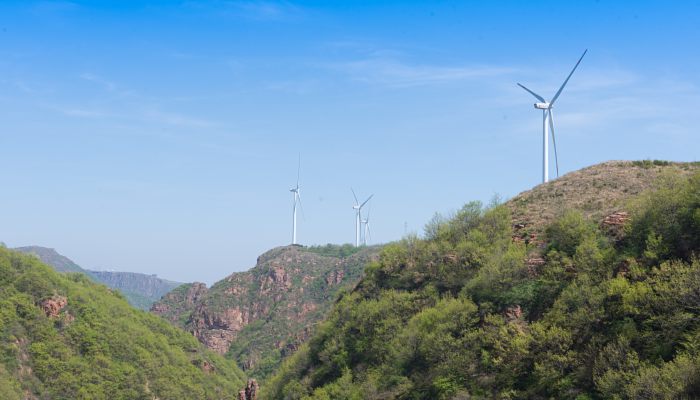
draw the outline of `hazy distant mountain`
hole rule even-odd
[[[79,272],[86,273],[88,272],[68,258],[58,253],[55,249],[38,246],[27,246],[15,248],[14,250],[28,254],[34,254],[43,262],[51,266],[59,272]]]
[[[166,293],[183,283],[166,280],[153,275],[129,272],[113,272],[88,270],[84,269],[68,258],[60,254],[54,249],[38,246],[27,246],[14,249],[20,252],[34,255],[44,262],[60,272],[79,272],[87,275],[96,282],[104,284],[109,287],[120,291],[133,306],[141,309],[148,310],[154,302],[158,300]]]
[[[160,278],[155,275],[149,275],[140,273],[126,272],[98,271],[88,270],[89,274],[93,276],[96,280],[112,288],[120,290],[127,298],[129,302],[136,307],[146,310],[148,310],[154,302],[158,300],[164,295],[183,283],[168,280]]]

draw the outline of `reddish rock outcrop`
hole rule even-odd
[[[67,297],[55,295],[50,298],[42,301],[40,305],[47,317],[52,318],[57,318],[62,310],[68,303]]]
[[[518,319],[522,317],[522,310],[520,306],[521,305],[514,305],[516,306],[508,307],[505,311],[505,316],[508,321],[510,321]]]
[[[174,323],[176,322],[183,311],[192,308],[208,293],[208,289],[204,283],[194,282],[194,283],[178,287],[164,296],[160,301],[153,304],[150,311],[156,314],[164,317]]]
[[[368,248],[346,257],[327,255],[305,249],[299,246],[287,246],[274,249],[260,256],[255,267],[249,271],[234,273],[208,289],[202,284],[194,284],[189,287],[182,286],[167,295],[152,307],[152,312],[191,332],[198,340],[219,354],[225,354],[231,350],[231,344],[238,339],[248,344],[246,348],[236,348],[232,354],[245,370],[255,370],[257,364],[267,357],[286,356],[295,350],[309,336],[306,327],[313,327],[330,307],[337,291],[344,287],[352,287],[360,278],[364,265],[379,253],[377,248]]]
[[[631,219],[628,213],[624,211],[617,211],[613,213],[606,216],[602,221],[600,225],[603,230],[607,232],[607,234],[615,240],[620,241],[624,236],[624,225]]]
[[[238,400],[257,400],[259,391],[259,385],[255,379],[249,379],[245,388],[240,391],[239,392]]]
[[[330,273],[326,276],[326,283],[330,286],[336,285],[341,283],[343,279],[345,274],[343,270],[342,269],[340,270],[335,270]]]

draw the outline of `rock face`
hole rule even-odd
[[[257,400],[258,396],[259,388],[257,381],[254,379],[249,379],[245,388],[239,392],[238,400]]]
[[[55,295],[48,299],[43,300],[40,305],[47,317],[52,318],[57,318],[62,310],[68,303],[67,297]]]
[[[340,289],[352,287],[359,281],[365,264],[378,254],[379,248],[370,247],[343,257],[297,246],[287,246],[271,250],[260,256],[255,267],[247,272],[234,273],[208,289],[201,283],[182,285],[165,296],[151,308],[151,312],[160,315],[172,323],[190,332],[201,342],[214,351],[231,356],[250,374],[259,377],[264,377],[276,367],[284,356],[290,354],[309,337],[315,324],[322,319]]]

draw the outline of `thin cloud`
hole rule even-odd
[[[218,125],[210,121],[191,117],[181,114],[169,112],[165,112],[158,110],[149,110],[143,113],[143,118],[151,122],[189,128],[208,128],[217,126]]]
[[[507,75],[516,72],[515,68],[488,66],[459,66],[453,67],[426,65],[413,65],[389,59],[368,59],[363,60],[332,64],[328,68],[347,75],[353,79],[372,84],[384,85],[394,87],[410,87],[473,80],[481,78]]]
[[[289,21],[302,19],[305,14],[305,10],[299,6],[286,1],[279,2],[248,0],[243,0],[239,1],[219,1],[207,4],[191,1],[183,3],[183,6],[220,16],[225,17],[251,20],[256,21]]]

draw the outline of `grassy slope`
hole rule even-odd
[[[700,163],[682,163],[643,161],[609,161],[569,173],[544,185],[539,185],[532,189],[519,194],[504,204],[510,209],[514,223],[522,223],[536,232],[540,232],[565,210],[572,209],[580,211],[583,215],[599,222],[604,216],[625,208],[628,201],[637,195],[653,187],[658,178],[665,175],[686,176],[700,169]]]
[[[180,399],[189,398],[208,399],[233,398],[244,382],[244,375],[233,363],[204,349],[192,336],[174,328],[161,319],[130,307],[120,294],[90,281],[82,274],[58,274],[35,258],[0,247],[0,396],[4,399],[22,398],[55,399]],[[67,304],[56,317],[48,317],[40,306],[45,300],[67,298]]]

